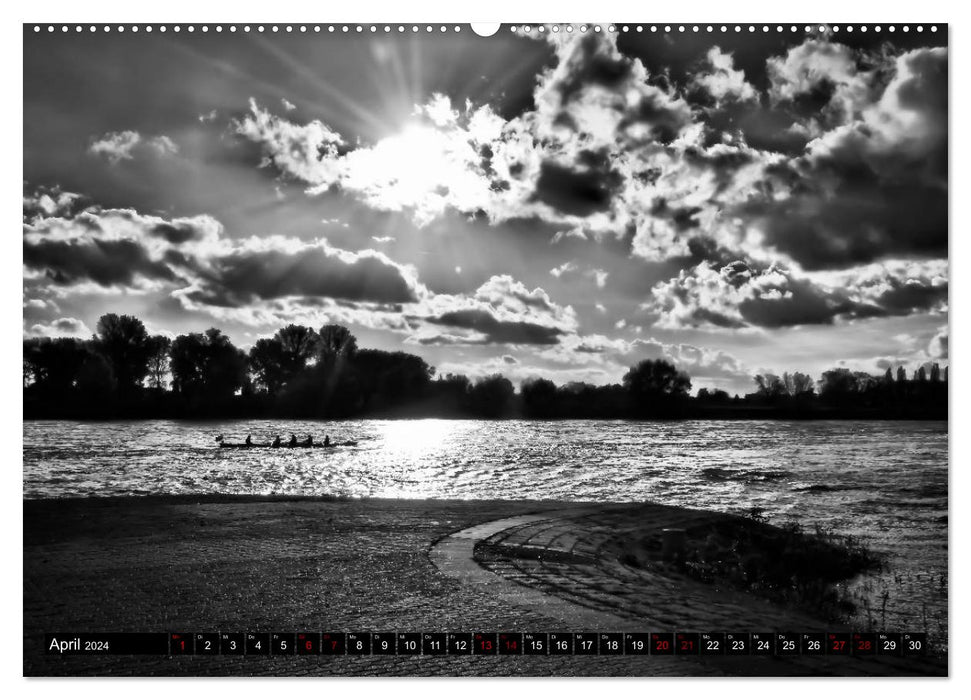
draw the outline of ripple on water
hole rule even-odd
[[[371,496],[458,498],[555,499],[593,501],[651,501],[737,513],[760,507],[771,521],[794,519],[810,528],[819,523],[840,533],[868,537],[875,546],[892,554],[896,573],[917,569],[947,574],[946,545],[948,480],[947,422],[850,422],[692,421],[677,423],[610,421],[367,421],[337,423],[256,421],[200,423],[168,421],[80,423],[65,421],[24,422],[23,485],[25,498],[145,494],[218,493]],[[321,454],[316,451],[220,451],[212,439],[219,433],[238,440],[250,433],[254,438],[291,433],[357,440],[359,445]],[[925,604],[946,614],[946,602],[917,594],[915,605]]]

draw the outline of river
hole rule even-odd
[[[939,642],[947,636],[948,427],[946,422],[867,421],[693,421],[669,422],[585,421],[362,420],[358,421],[109,422],[29,421],[24,423],[24,498],[203,493],[333,495],[356,497],[497,499],[552,499],[572,501],[649,501],[744,514],[758,508],[774,524],[794,520],[801,525],[862,538],[888,560],[886,570],[851,582],[848,594],[864,602],[860,613],[878,628],[928,632]],[[259,442],[290,433],[357,441],[357,446],[326,450],[218,450],[214,438],[218,435],[240,442],[250,433]]]

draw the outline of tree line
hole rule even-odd
[[[661,418],[778,416],[782,417],[853,416],[938,418],[947,416],[947,369],[920,367],[909,380],[902,367],[878,377],[841,368],[825,372],[818,382],[800,372],[755,376],[756,391],[743,397],[705,388],[691,398],[691,377],[666,360],[645,359],[630,368],[620,384],[594,385],[577,381],[559,385],[546,378],[524,380],[518,393],[510,380],[499,373],[473,381],[464,375],[435,376],[435,370],[418,355],[360,347],[348,328],[333,324],[317,329],[291,324],[242,351],[218,328],[171,337],[149,334],[141,320],[129,315],[106,314],[99,319],[93,338],[27,338],[23,340],[24,418],[274,417],[339,418],[369,415],[564,418]]]

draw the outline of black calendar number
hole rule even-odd
[[[905,633],[901,635],[902,654],[906,656],[920,656],[927,653],[927,642],[926,633]]]
[[[650,646],[650,635],[646,633],[626,633],[624,636],[624,651],[626,655],[645,655],[649,654]]]
[[[245,635],[241,633],[220,633],[219,638],[220,654],[227,655],[242,655],[245,651]]]
[[[877,655],[888,656],[902,656],[902,635],[899,633],[878,633],[876,641],[877,651]]]
[[[422,655],[443,655],[447,653],[447,635],[443,633],[426,633],[421,635],[422,651]]]
[[[269,633],[246,633],[245,646],[245,653],[248,655],[270,655],[270,637]]]
[[[795,656],[800,654],[800,645],[801,641],[798,634],[791,633],[777,633],[775,641],[775,651],[776,655],[785,656]]]
[[[749,633],[730,632],[725,634],[725,643],[724,641],[725,654],[731,656],[746,656],[751,654],[751,639]]]
[[[346,638],[346,653],[349,655],[371,655],[371,643],[372,635],[368,633],[359,632],[361,633],[347,633]]]
[[[450,633],[447,637],[447,653],[450,655],[468,655],[473,653],[473,635],[469,633]]]
[[[624,651],[624,642],[622,633],[600,633],[598,637],[600,655],[623,655]]]
[[[523,636],[523,653],[526,655],[547,655],[549,652],[549,634],[545,633],[525,633]]]
[[[283,633],[279,632],[270,634],[271,648],[271,653],[275,655],[291,655],[295,653],[295,633]]]
[[[394,633],[386,632],[384,633],[372,633],[371,638],[371,644],[372,654],[379,655],[396,655],[396,641]]]
[[[822,655],[826,653],[826,635],[823,633],[803,633],[801,636],[800,650],[802,655]]]
[[[774,638],[774,634],[770,633],[751,633],[750,637],[751,648],[750,652],[752,655],[767,656],[773,656],[775,651]]]
[[[194,641],[195,653],[198,655],[216,655],[220,653],[219,649],[220,641],[218,633],[196,633]]]
[[[421,635],[418,633],[397,633],[397,653],[400,655],[418,655],[421,653],[422,643]]]
[[[598,655],[598,641],[596,633],[574,633],[573,647],[575,655]]]
[[[550,655],[573,655],[573,647],[574,637],[573,633],[564,633],[549,633],[549,651]]]
[[[699,651],[701,655],[708,656],[721,656],[725,655],[725,633],[701,633],[699,636]]]

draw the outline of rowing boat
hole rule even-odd
[[[345,441],[343,442],[333,442],[328,445],[320,444],[313,444],[311,445],[300,443],[293,445],[285,443],[275,447],[270,443],[233,443],[221,442],[217,445],[221,449],[255,449],[259,448],[272,449],[330,449],[338,447],[349,447],[357,445],[357,441]]]

